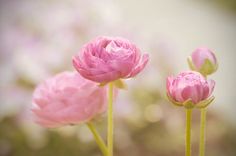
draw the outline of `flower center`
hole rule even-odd
[[[106,47],[105,50],[109,53],[118,52],[123,48],[118,46],[117,45],[114,41],[111,41]]]

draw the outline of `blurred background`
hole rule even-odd
[[[207,120],[207,147],[206,156],[236,156],[236,104],[235,96],[236,78],[235,70],[236,46],[236,0],[230,0],[147,0],[143,1],[131,0],[43,0],[0,0],[0,156],[63,156],[67,155],[74,156],[100,156],[101,154],[90,133],[86,126],[82,125],[65,127],[51,130],[45,129],[32,122],[30,112],[32,93],[36,85],[48,77],[65,70],[73,70],[71,63],[71,57],[80,49],[83,44],[99,35],[120,36],[127,38],[138,45],[141,50],[150,54],[150,61],[145,70],[134,79],[126,81],[129,87],[128,91],[121,91],[116,102],[115,115],[115,156],[184,156],[184,136],[185,116],[184,109],[173,106],[165,98],[165,80],[168,75],[174,75],[181,71],[188,69],[186,59],[196,47],[207,46],[215,52],[219,62],[219,70],[209,78],[216,80],[216,87],[214,93],[216,97],[214,103],[209,106]],[[194,110],[192,138],[193,148],[193,155],[198,155],[199,127],[199,110]],[[106,121],[104,117],[95,122],[104,139],[106,136]]]

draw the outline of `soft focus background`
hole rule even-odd
[[[86,126],[82,125],[65,127],[51,130],[45,129],[33,123],[30,116],[30,109],[32,93],[35,86],[46,78],[64,70],[73,70],[71,63],[71,58],[81,47],[85,43],[99,35],[122,36],[127,38],[137,44],[143,52],[147,52],[151,55],[149,64],[143,72],[134,79],[127,81],[129,87],[128,91],[122,91],[116,102],[115,115],[115,156],[184,156],[184,137],[185,115],[184,110],[173,106],[165,98],[165,80],[168,75],[176,74],[182,70],[188,69],[186,59],[196,47],[205,46],[210,48],[216,53],[219,63],[219,71],[209,77],[216,81],[216,87],[214,93],[216,99],[214,103],[209,106],[207,126],[207,147],[206,156],[236,156],[236,150],[236,102],[235,98],[236,76],[235,72],[236,44],[236,0],[147,0],[143,1],[131,0],[121,0],[117,1],[103,0],[0,0],[0,6],[0,146],[0,156],[79,156],[100,156],[101,154],[90,133]],[[193,155],[198,155],[199,127],[199,111],[195,109],[193,119]],[[105,139],[106,123],[105,117],[97,120],[96,125]]]

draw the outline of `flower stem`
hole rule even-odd
[[[191,156],[191,127],[192,113],[192,109],[186,109],[186,138],[185,142],[186,140],[185,144],[186,142],[185,147],[185,156]]]
[[[109,86],[108,91],[108,134],[107,138],[108,150],[108,156],[113,156],[113,83],[111,82],[107,85]]]
[[[204,156],[205,154],[205,135],[206,119],[206,108],[202,108],[201,111],[201,116],[200,131],[200,137],[199,152],[199,156]]]
[[[87,125],[90,130],[92,133],[96,142],[98,145],[104,156],[107,156],[107,148],[103,140],[92,123],[90,122],[88,122]]]

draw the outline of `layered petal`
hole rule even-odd
[[[185,104],[183,103],[190,100],[193,104],[197,104],[207,99],[211,95],[215,85],[215,83],[213,80],[209,80],[207,81],[200,73],[192,71],[184,71],[186,72],[181,72],[178,76],[174,77],[168,77],[167,80],[166,89],[167,87],[167,93],[176,103],[180,103]]]
[[[43,126],[48,127],[56,127],[64,125],[73,124],[77,124],[82,122],[86,122],[90,120],[96,116],[102,113],[106,110],[106,88],[98,87],[96,83],[85,79],[76,72],[63,72],[47,80],[43,83],[37,87],[33,95],[33,104],[32,111],[34,115],[36,122]]]
[[[105,83],[119,79],[133,77],[143,70],[149,59],[148,54],[141,56],[140,50],[132,43],[125,39],[117,37],[108,37],[102,36],[104,37],[99,37],[86,44],[81,50],[80,53],[73,57],[73,64],[76,69],[81,75],[87,79],[97,82],[101,83]]]

